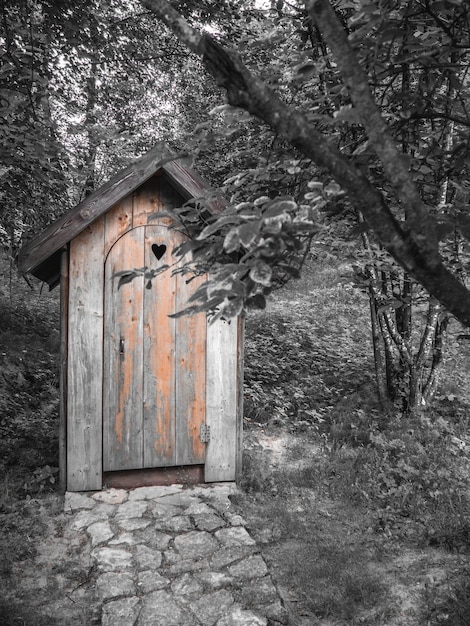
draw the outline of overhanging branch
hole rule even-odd
[[[244,109],[264,121],[280,136],[329,173],[347,193],[350,200],[363,214],[383,245],[399,264],[403,267],[465,325],[470,326],[470,293],[442,263],[435,244],[433,229],[435,221],[423,211],[421,200],[410,177],[403,175],[403,156],[398,153],[396,147],[387,140],[385,152],[381,151],[383,161],[390,170],[396,161],[398,173],[394,178],[398,196],[402,202],[408,199],[413,210],[412,229],[395,219],[380,191],[313,126],[302,112],[286,104],[264,83],[247,69],[238,55],[222,46],[207,34],[203,35],[188,24],[166,0],[141,0],[142,4],[149,9],[172,30],[179,40],[200,57],[207,70],[221,87],[226,90],[229,103]],[[369,90],[367,82],[361,82],[358,102],[367,102],[371,107],[365,87]],[[382,126],[380,120],[371,129],[376,149],[381,137],[380,130]],[[315,4],[324,8],[327,0],[312,0],[309,5]],[[323,28],[321,19],[318,24]]]
[[[382,163],[385,175],[391,183],[405,211],[407,221],[419,239],[421,247],[426,248],[429,255],[437,254],[438,244],[433,223],[410,174],[408,161],[397,147],[370,89],[367,75],[362,67],[339,18],[328,0],[306,0],[305,4],[310,17],[318,26],[335,59],[358,116],[367,133],[369,144],[374,150]]]

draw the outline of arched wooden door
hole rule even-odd
[[[150,289],[142,276],[118,288],[118,279],[112,277],[120,270],[146,267],[153,268],[174,263],[173,248],[182,241],[183,235],[163,225],[148,225],[134,228],[118,239],[109,252],[105,265],[104,350],[103,435],[103,471],[109,471],[200,464],[204,463],[205,446],[200,437],[200,426],[205,422],[206,332],[205,314],[174,319],[168,316],[184,308],[198,281],[193,281],[187,285],[183,275],[172,276],[170,269],[154,278]]]

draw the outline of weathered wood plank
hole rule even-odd
[[[133,200],[131,194],[116,204],[109,212],[105,214],[105,244],[104,255],[105,259],[110,249],[118,239],[133,227],[132,218],[132,210]]]
[[[236,374],[238,382],[237,391],[237,401],[236,410],[237,414],[236,421],[237,434],[236,453],[236,481],[239,482],[242,477],[243,434],[244,396],[244,355],[245,333],[245,318],[242,314],[237,321],[238,326],[237,349],[237,370]]]
[[[143,314],[144,326],[144,467],[154,467],[175,465],[175,320],[168,316],[175,311],[176,280],[169,270],[154,278],[151,289],[145,289]],[[145,267],[154,268],[171,263],[172,235],[175,234],[162,224],[145,227]],[[153,245],[166,247],[163,256],[158,260],[152,250]]]
[[[59,412],[59,487],[61,492],[65,492],[67,485],[67,372],[68,350],[68,317],[69,295],[69,253],[67,249],[62,254],[61,265],[60,296],[60,370],[59,379],[60,389]]]
[[[206,403],[205,385],[206,381],[206,316],[203,312],[196,315],[179,317],[176,321],[176,446],[177,453],[175,462],[179,465],[199,464],[204,462],[206,444],[201,442],[200,435],[200,426],[205,423]],[[195,290],[205,279],[200,277],[186,284],[188,277],[178,273],[177,282],[176,312],[183,309],[188,305],[188,300]]]
[[[104,220],[100,219],[74,239],[70,245],[69,275],[70,279],[69,299],[68,355],[67,384],[67,465],[68,489],[74,491],[101,489],[102,483],[102,387],[103,361],[102,357],[103,335],[103,266]]]
[[[140,470],[131,470],[105,473],[103,477],[104,483],[109,487],[115,488],[130,489],[146,486],[157,486],[180,484],[188,485],[193,484],[199,484],[204,482],[204,465],[192,465],[190,466],[179,466],[155,468],[147,468]]]
[[[172,225],[174,221],[167,213],[176,207],[181,206],[184,202],[183,197],[178,194],[170,184],[166,176],[153,176],[143,185],[136,191],[133,212],[133,227],[156,224]],[[152,215],[158,214],[160,212],[165,213],[160,217],[149,219]]]
[[[139,277],[118,289],[119,278],[114,276],[116,272],[123,270],[144,267],[144,227],[131,230],[120,238],[110,250],[105,265],[104,380],[103,425],[103,467],[104,471],[142,468],[143,459],[143,320],[142,311],[143,305],[143,278]]]
[[[237,447],[239,432],[237,426],[237,407],[238,385],[237,375],[238,367],[237,343],[238,331],[238,324],[236,320],[229,322],[220,320],[208,325],[207,332],[206,414],[206,422],[210,429],[211,435],[206,451],[205,478],[206,482],[226,481],[235,481],[237,469]]]

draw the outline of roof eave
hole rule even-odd
[[[158,144],[152,150],[129,166],[119,172],[100,188],[95,191],[82,202],[51,224],[24,246],[20,251],[18,263],[20,271],[25,274],[29,272],[34,274],[34,269],[42,264],[53,254],[65,246],[76,236],[95,221],[110,208],[148,180],[164,163],[166,159],[176,158],[165,146]]]
[[[67,212],[26,244],[20,250],[18,262],[19,269],[23,274],[30,273],[49,284],[51,289],[58,284],[60,273],[60,257],[69,242],[124,198],[132,193],[160,170],[165,172],[176,189],[184,198],[203,197],[209,190],[207,183],[193,170],[181,161],[182,157],[175,156],[164,144],[159,143],[150,151],[117,174],[78,205]],[[213,213],[220,213],[227,205],[222,197],[211,197],[205,205]]]

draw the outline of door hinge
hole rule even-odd
[[[201,424],[200,429],[200,439],[202,443],[208,443],[210,440],[210,426],[209,426],[205,424]]]

